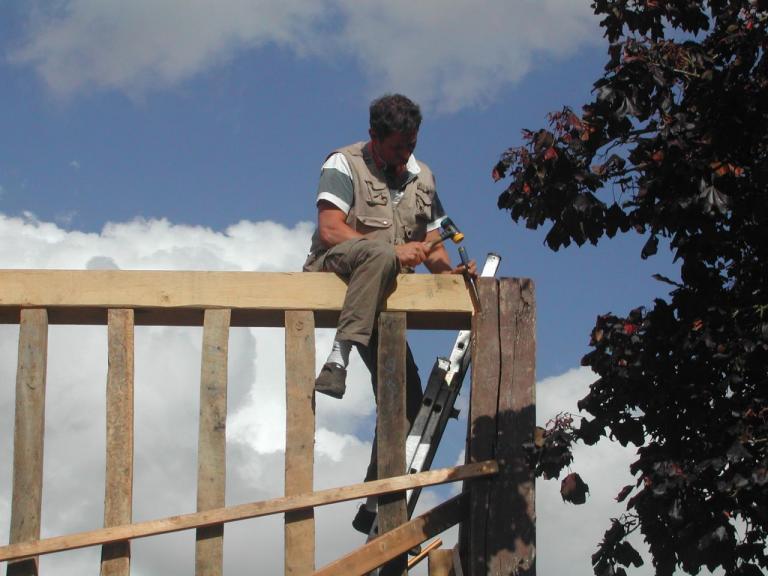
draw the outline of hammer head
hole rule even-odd
[[[440,235],[446,238],[451,238],[452,241],[457,244],[461,242],[464,238],[464,236],[450,218],[446,217],[441,224],[441,228],[443,229],[443,233]]]

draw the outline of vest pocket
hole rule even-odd
[[[366,180],[366,200],[369,205],[387,205],[389,198],[389,189],[386,184],[370,180]]]
[[[432,195],[421,189],[417,189],[415,194],[416,206],[416,218],[424,220],[429,223],[432,219]]]

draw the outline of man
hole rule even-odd
[[[433,273],[463,273],[463,267],[453,268],[448,253],[442,244],[431,246],[440,236],[439,227],[446,215],[437,195],[433,175],[429,168],[413,156],[421,121],[420,107],[404,96],[396,94],[378,98],[370,106],[370,140],[339,149],[329,156],[322,167],[317,197],[318,223],[304,271],[327,271],[339,274],[348,281],[348,288],[340,316],[333,348],[315,383],[315,391],[340,399],[346,391],[346,370],[352,345],[356,347],[371,373],[375,395],[377,345],[375,328],[379,307],[400,272],[412,272],[417,265],[423,264]],[[409,348],[407,354],[406,401],[408,421],[412,423],[420,407],[422,396],[421,383]],[[358,513],[353,524],[359,531],[368,532],[375,514],[375,500],[369,500]],[[376,439],[365,481],[376,478]],[[475,265],[472,261],[469,272],[475,275]]]

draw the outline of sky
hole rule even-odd
[[[553,253],[543,245],[544,231],[528,231],[495,206],[505,184],[492,182],[490,171],[504,149],[521,144],[521,129],[544,127],[547,113],[586,102],[606,60],[607,45],[586,0],[386,0],[133,0],[60,0],[0,4],[0,267],[300,271],[314,225],[317,176],[324,158],[335,148],[367,138],[368,102],[386,92],[402,92],[421,104],[424,117],[416,155],[434,170],[442,203],[464,234],[468,253],[481,262],[489,251],[503,256],[499,276],[533,278],[537,288],[537,421],[542,424],[561,411],[573,411],[595,376],[579,366],[596,316],[610,311],[621,314],[667,293],[651,274],[678,275],[667,251],[641,262],[642,237],[618,238],[597,247],[572,247]],[[51,327],[46,415],[43,536],[99,527],[103,511],[105,327]],[[156,327],[136,329],[136,455],[134,517],[137,521],[193,511],[195,503],[195,462],[201,329]],[[282,330],[232,329],[230,343],[227,502],[233,504],[279,496],[282,490],[284,387]],[[578,449],[575,466],[592,490],[587,504],[578,508],[561,502],[558,481],[537,482],[538,573],[591,575],[590,557],[612,517],[622,512],[612,498],[630,479],[625,471],[634,451],[604,441],[594,449]],[[337,486],[362,480],[372,435],[374,405],[365,370],[354,355],[344,400],[318,399],[315,487]],[[282,571],[281,518],[235,523],[226,527],[225,568],[231,575],[258,561],[266,574]],[[13,403],[18,327],[0,326],[0,542],[7,542],[10,511]],[[192,534],[179,534],[134,543],[134,574],[189,574],[194,558]],[[317,566],[321,566],[363,542],[350,526],[356,502],[317,510]],[[410,336],[423,377],[427,375],[436,356],[449,354],[455,334],[419,332]],[[97,550],[86,550],[43,557],[43,566],[58,574],[79,574],[98,565]],[[448,431],[436,464],[449,466],[461,461],[467,409]],[[317,331],[318,368],[331,343],[332,331]],[[451,489],[426,491],[421,509],[437,504]]]

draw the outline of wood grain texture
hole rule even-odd
[[[230,311],[226,309],[205,311],[203,335],[201,369],[198,453],[197,511],[220,508],[225,505],[226,466],[226,428],[227,406],[228,352]],[[196,576],[220,576],[223,572],[223,548],[224,526],[221,524],[198,529],[196,534],[195,571]]]
[[[535,575],[535,479],[523,446],[533,441],[535,422],[535,327],[536,315],[534,286],[531,280],[501,279],[499,295],[501,349],[501,383],[499,393],[498,419],[495,455],[500,465],[500,474],[492,484],[491,499],[493,503],[489,515],[487,554],[489,561],[488,574],[492,576]]]
[[[134,437],[134,313],[131,309],[111,309],[108,313],[108,367],[106,397],[106,461],[104,523],[105,527],[128,524],[132,521],[132,505]],[[123,542],[103,546],[101,554],[100,576],[127,576],[130,572],[130,542]]]
[[[372,540],[363,546],[318,570],[314,576],[361,576],[406,553],[409,549],[442,532],[459,522],[467,514],[468,494],[460,494],[416,518]]]
[[[429,576],[455,576],[453,550],[449,549],[438,549],[430,552],[428,558],[428,572]]]
[[[136,324],[180,324],[201,325],[203,309],[228,308],[233,310],[233,325],[261,325],[282,326],[283,310],[313,310],[326,313],[319,315],[323,325],[335,319],[341,309],[347,287],[336,275],[327,273],[206,272],[102,270],[0,270],[0,323],[18,323],[20,307],[47,307],[51,313],[51,322],[74,323],[105,323],[107,308],[136,308]],[[422,327],[425,322],[446,329],[467,329],[472,311],[472,304],[461,276],[449,275],[405,274],[398,277],[396,288],[383,304],[385,310],[409,312],[409,320]]]
[[[179,531],[274,514],[294,511],[372,496],[379,496],[421,487],[490,476],[497,473],[498,467],[495,461],[485,462],[424,472],[323,490],[316,492],[176,516],[116,527],[104,528],[91,531],[4,546],[0,546],[0,562],[30,557],[38,555]]]
[[[378,477],[384,478],[405,474],[405,442],[407,430],[405,387],[406,369],[406,322],[405,313],[381,312],[379,321],[378,379],[377,388],[377,433]],[[395,494],[379,498],[377,519],[379,534],[383,534],[407,522],[406,494]],[[382,568],[381,576],[398,576],[407,574],[407,557],[403,555],[394,559]]]
[[[286,497],[313,491],[315,416],[314,405],[315,337],[314,314],[310,311],[287,311],[285,316],[286,414],[285,491]],[[303,576],[311,574],[315,568],[315,526],[313,509],[285,513],[285,576]]]
[[[473,319],[474,328],[472,354],[473,360],[469,423],[469,441],[468,462],[475,462],[494,457],[500,371],[499,317],[498,282],[495,278],[478,278],[478,288],[482,311],[476,314]],[[470,512],[468,523],[468,550],[466,554],[467,572],[470,576],[486,576],[487,566],[487,554],[486,545],[490,486],[488,482],[478,482],[471,485]]]
[[[42,308],[21,310],[16,387],[12,499],[11,510],[11,522],[9,540],[11,544],[35,540],[40,537],[44,443],[45,402],[48,335],[47,311]],[[29,576],[38,574],[37,557],[8,565],[7,572],[8,576]]]

